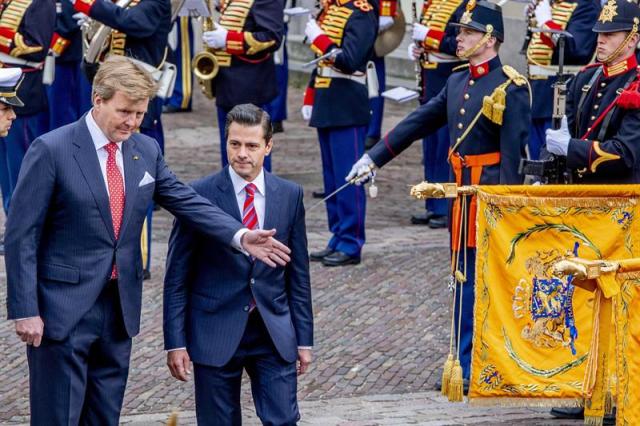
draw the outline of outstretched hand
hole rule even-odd
[[[242,236],[241,243],[244,250],[257,259],[272,267],[276,267],[277,265],[284,266],[290,261],[289,255],[292,251],[285,245],[273,238],[277,230],[273,229],[271,230],[251,230],[247,232]]]

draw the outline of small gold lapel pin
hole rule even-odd
[[[134,155],[133,158],[133,160],[137,160],[140,158],[136,155]]]

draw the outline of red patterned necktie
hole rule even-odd
[[[125,202],[124,185],[123,178],[120,170],[117,166],[116,159],[116,154],[118,147],[115,142],[110,142],[105,147],[108,154],[106,165],[107,181],[110,207],[115,238],[118,239],[121,226]],[[118,272],[115,262],[112,271],[111,278],[114,279],[118,277]]]
[[[244,226],[251,230],[256,229],[258,224],[258,219],[256,211],[255,212],[254,202],[256,187],[253,183],[250,183],[245,186],[245,190],[246,196],[243,208],[243,217],[242,221]]]
[[[245,192],[246,196],[243,208],[243,217],[242,221],[244,226],[251,230],[256,229],[258,224],[258,219],[256,211],[254,205],[256,186],[252,183],[248,183],[245,187]],[[252,297],[249,304],[249,312],[253,311],[256,307],[256,303],[254,297]],[[253,260],[253,257],[250,258]]]

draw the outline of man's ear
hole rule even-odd
[[[267,141],[266,146],[266,154],[269,155],[273,147],[273,138],[271,138]]]

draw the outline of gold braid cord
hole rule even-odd
[[[638,18],[634,18],[634,23],[632,29],[624,40],[613,53],[603,60],[600,61],[608,65],[617,58],[620,53],[625,47],[629,42],[634,35],[638,33],[639,27],[640,22]]]

